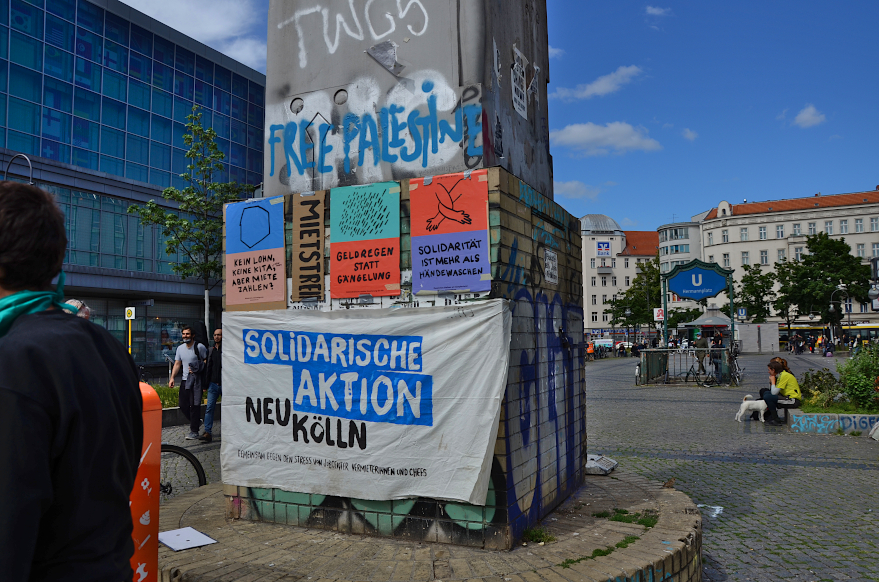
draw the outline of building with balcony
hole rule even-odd
[[[612,332],[610,309],[613,301],[631,287],[642,262],[656,258],[659,237],[655,231],[624,231],[616,221],[606,215],[590,214],[581,218],[581,227],[583,259],[585,327],[596,337]]]
[[[138,364],[162,363],[162,350],[176,345],[182,324],[203,320],[204,290],[200,281],[182,280],[170,270],[179,257],[166,255],[163,236],[156,227],[140,225],[136,216],[126,214],[129,206],[153,199],[169,208],[175,207],[161,198],[162,188],[186,186],[179,175],[186,171],[185,125],[194,105],[201,107],[203,125],[217,131],[217,144],[226,156],[225,170],[216,180],[240,182],[244,196],[262,182],[265,76],[115,0],[0,0],[0,160],[5,168],[14,155],[24,153],[33,161],[33,181],[55,195],[66,216],[69,242],[63,268],[67,274],[66,296],[83,299],[92,308],[93,320],[123,340],[126,334],[123,307],[140,303],[134,324],[133,355]],[[29,168],[19,157],[9,170],[8,180],[29,180]],[[211,293],[213,318],[220,321],[219,286]]]

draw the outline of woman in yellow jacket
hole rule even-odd
[[[767,405],[767,411],[769,414],[769,418],[765,423],[772,425],[781,425],[783,424],[778,417],[777,412],[777,405],[780,395],[787,399],[795,399],[797,407],[801,403],[802,395],[797,381],[794,375],[784,368],[786,367],[780,362],[774,360],[769,362],[768,366],[770,381],[770,391],[763,394],[763,398]]]

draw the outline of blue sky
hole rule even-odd
[[[840,2],[784,1],[697,2],[652,4],[619,1],[549,0],[550,96],[549,120],[556,185],[556,200],[574,214],[600,213],[612,216],[627,229],[650,230],[674,220],[683,220],[726,199],[732,203],[869,190],[879,184],[879,49],[879,2],[862,0]],[[136,8],[264,73],[268,0],[122,0]]]
[[[550,0],[548,8],[549,38],[553,56],[550,62],[550,122],[557,200],[573,214],[600,213],[613,217],[626,228],[649,231],[664,223],[685,219],[726,199],[732,203],[869,190],[879,185],[879,49],[874,39],[879,19],[879,2],[776,2],[756,1],[651,4]]]

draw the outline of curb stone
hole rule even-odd
[[[530,542],[505,552],[433,543],[409,543],[399,540],[224,518],[226,498],[222,484],[213,484],[185,493],[161,506],[160,531],[190,526],[217,540],[215,544],[176,553],[161,545],[159,550],[160,580],[168,582],[238,580],[298,580],[304,578],[335,580],[368,580],[392,582],[481,579],[487,581],[544,582],[671,581],[694,582],[701,581],[702,521],[698,509],[687,495],[617,468],[614,479],[602,476],[587,476],[583,486],[544,520],[542,526],[557,539],[542,546]],[[655,512],[658,520],[653,528],[595,517],[591,514],[616,508],[634,513]],[[614,547],[629,534],[640,537],[625,548]],[[609,555],[590,558],[594,549],[615,548]],[[566,560],[580,560],[567,567],[560,566]]]

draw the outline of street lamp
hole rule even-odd
[[[835,308],[833,302],[833,298],[835,294],[841,291],[845,293],[847,301],[846,300],[847,304],[850,297],[846,285],[840,284],[831,294],[830,304],[828,309],[829,313],[835,313]],[[848,310],[849,327],[851,331],[851,310]],[[833,326],[831,326],[831,342],[834,343],[833,330]]]
[[[631,309],[627,306],[624,313],[626,317],[626,341],[629,341],[629,335],[628,331],[629,327],[629,319],[632,313]]]

